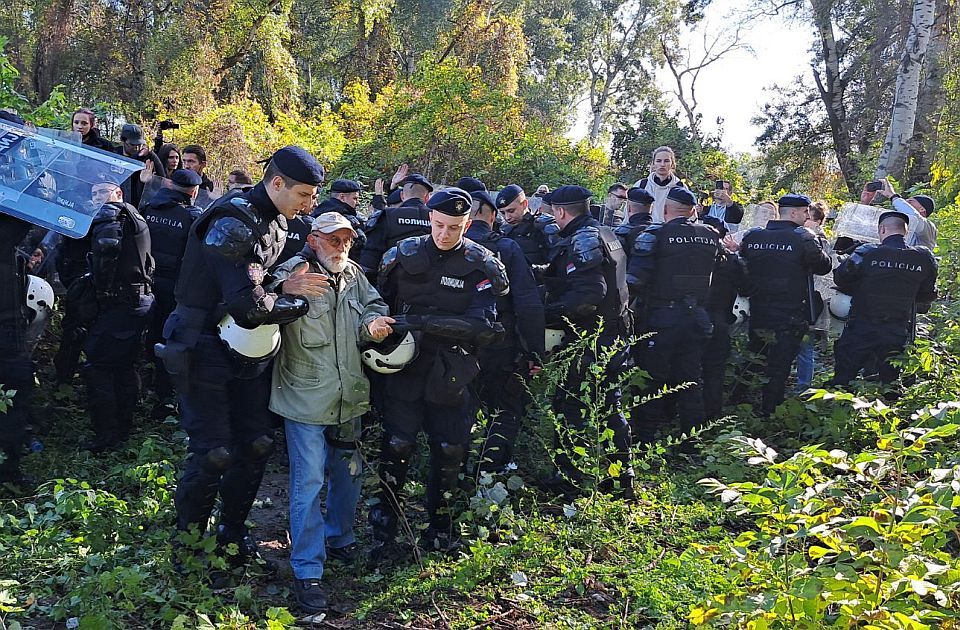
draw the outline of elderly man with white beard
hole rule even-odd
[[[347,218],[333,211],[314,218],[305,248],[276,269],[270,291],[281,291],[285,279],[302,274],[321,274],[328,286],[321,296],[309,298],[310,307],[307,315],[283,327],[280,351],[274,366],[270,410],[284,417],[290,467],[290,508],[291,560],[296,598],[305,612],[316,613],[327,609],[327,598],[321,585],[324,564],[329,557],[350,562],[357,555],[353,525],[361,488],[359,455],[356,450],[360,429],[360,417],[369,407],[370,387],[361,365],[360,343],[383,341],[392,331],[387,305],[366,278],[361,268],[347,257],[356,234]],[[320,501],[325,476],[329,477],[325,514]]]

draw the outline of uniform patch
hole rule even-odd
[[[574,263],[568,263],[567,267],[566,268],[566,273],[571,273],[575,271],[576,271],[576,267]]]
[[[247,266],[247,272],[248,276],[255,285],[261,285],[265,276],[265,271],[261,263],[249,263]]]
[[[488,279],[484,279],[475,286],[478,292],[486,290],[492,288],[492,282]]]
[[[453,278],[445,276],[441,276],[440,281],[440,285],[456,289],[464,289],[464,280],[457,278]]]

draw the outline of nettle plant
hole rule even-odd
[[[809,445],[784,461],[763,440],[741,436],[731,439],[735,451],[751,465],[762,466],[766,473],[761,482],[724,483],[711,478],[699,482],[728,506],[730,513],[755,523],[727,546],[699,546],[697,551],[708,559],[729,564],[730,588],[691,609],[689,620],[694,624],[757,628],[809,628],[832,627],[907,628],[960,627],[960,563],[956,558],[958,549],[957,510],[960,505],[960,465],[956,454],[960,417],[960,402],[942,403],[916,412],[906,421],[882,402],[869,402],[850,395],[820,391],[814,397],[850,403],[863,424],[875,432],[875,447],[856,454]]]

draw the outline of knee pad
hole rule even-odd
[[[251,457],[256,460],[265,460],[272,454],[275,448],[275,442],[273,438],[266,435],[260,436],[250,443],[248,447]]]
[[[415,443],[406,440],[395,435],[384,436],[383,445],[383,449],[384,453],[389,455],[396,459],[404,460],[408,460],[412,454],[415,447]]]
[[[202,464],[204,468],[210,472],[217,473],[222,473],[228,469],[235,459],[233,454],[227,447],[219,447],[209,451],[202,456]]]

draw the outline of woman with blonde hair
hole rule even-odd
[[[676,174],[676,156],[674,150],[668,146],[660,146],[653,151],[650,167],[650,174],[646,178],[636,181],[634,186],[646,189],[654,198],[654,203],[650,206],[653,223],[663,223],[663,209],[669,189],[682,184],[681,180]]]

